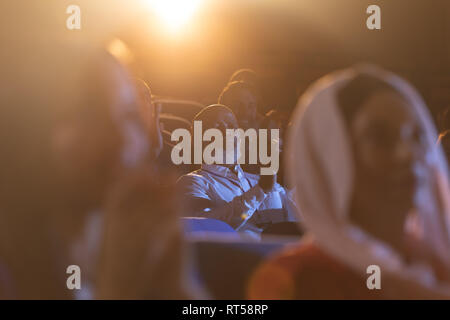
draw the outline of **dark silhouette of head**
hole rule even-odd
[[[220,95],[218,102],[230,108],[236,116],[241,127],[246,128],[256,123],[258,103],[258,93],[254,86],[242,81],[236,81],[228,84],[224,89]]]
[[[230,78],[229,83],[231,83],[237,81],[241,81],[249,84],[256,87],[258,86],[258,80],[256,72],[253,70],[248,68],[244,68],[238,70],[234,72]]]

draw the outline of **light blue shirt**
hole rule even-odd
[[[200,170],[195,171],[181,177],[178,182],[183,198],[188,202],[197,199],[206,199],[212,203],[211,208],[206,208],[198,212],[186,212],[186,216],[211,218],[224,221],[238,231],[254,234],[260,234],[263,230],[257,226],[267,222],[297,221],[297,209],[290,196],[280,184],[276,183],[271,192],[265,193],[258,184],[259,176],[244,172],[238,164],[232,170],[224,166],[203,164]]]

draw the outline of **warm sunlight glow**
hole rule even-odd
[[[200,5],[203,0],[148,0],[151,6],[155,11],[158,16],[167,24],[170,29],[176,30],[183,26],[193,15]]]
[[[131,63],[134,58],[133,54],[126,44],[121,40],[118,38],[114,38],[107,46],[107,51],[112,55],[115,57],[124,64],[126,65],[130,63]]]

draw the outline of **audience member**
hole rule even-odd
[[[447,178],[447,167],[440,148],[436,148],[436,133],[425,106],[416,91],[397,76],[374,67],[362,66],[329,75],[314,85],[299,101],[291,132],[289,150],[293,155],[289,170],[296,192],[305,226],[309,232],[308,239],[270,259],[255,272],[249,288],[249,297],[253,299],[352,299],[405,298],[416,299],[449,297],[449,228],[447,220],[449,212],[449,192]],[[381,269],[381,290],[369,290],[367,269],[374,264]]]
[[[223,152],[224,158],[223,164],[202,164],[201,169],[183,176],[178,181],[181,193],[187,206],[184,211],[185,216],[207,217],[224,221],[238,231],[245,233],[254,237],[259,238],[264,229],[276,223],[297,221],[295,205],[290,196],[276,181],[276,176],[266,175],[259,176],[243,172],[237,161],[239,147],[237,142],[234,150],[235,162],[231,164],[226,164],[226,152]],[[216,128],[222,131],[224,137],[227,129],[236,129],[238,125],[236,118],[230,109],[222,105],[213,105],[204,109],[195,117],[194,121],[202,121],[203,129]]]

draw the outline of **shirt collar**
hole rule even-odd
[[[236,164],[232,170],[229,168],[225,166],[213,164],[210,165],[206,164],[202,164],[201,167],[202,169],[213,173],[220,176],[227,178],[235,178],[236,174],[239,179],[239,180],[243,178],[244,174],[239,164]]]

